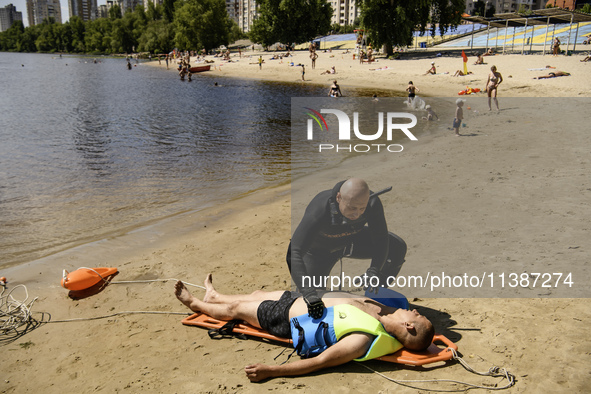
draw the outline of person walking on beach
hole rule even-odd
[[[259,66],[259,70],[262,70],[262,66],[263,60],[262,56],[263,55],[259,56],[258,62]]]
[[[365,181],[359,178],[351,178],[345,181],[338,182],[332,189],[322,191],[315,196],[306,208],[303,218],[294,232],[287,253],[286,260],[292,279],[307,303],[310,314],[314,317],[322,314],[324,307],[319,291],[328,287],[324,282],[339,259],[346,257],[354,259],[372,260],[366,274],[372,284],[367,290],[377,292],[380,286],[387,286],[388,277],[396,276],[405,260],[407,245],[401,238],[388,230],[383,207],[379,195],[372,196],[369,187]]]
[[[455,136],[460,136],[459,129],[463,119],[463,108],[462,108],[465,101],[465,100],[461,99],[457,99],[456,102],[456,108],[455,115],[452,126],[455,132]]]
[[[503,80],[502,76],[497,70],[496,66],[493,65],[491,68],[491,72],[489,73],[486,85],[486,89],[488,97],[488,104],[489,110],[492,110],[491,103],[491,97],[494,101],[498,111],[499,109],[497,97],[497,89],[500,84]]]
[[[305,67],[302,63],[301,68],[302,66],[302,81],[305,81]]]

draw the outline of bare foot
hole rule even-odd
[[[213,286],[212,279],[212,275],[210,272],[206,277],[204,283],[206,291],[205,295],[203,299],[204,302],[212,303],[216,303],[217,297],[218,299],[218,294],[214,287]]]
[[[191,294],[182,281],[179,280],[175,285],[175,294],[177,298],[178,299],[186,306],[190,309],[192,309],[191,304],[192,306],[192,303],[196,298]]]

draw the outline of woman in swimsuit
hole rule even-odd
[[[338,86],[336,79],[335,81],[334,79],[333,84],[330,89],[328,95],[331,97],[337,97],[342,96],[342,94],[339,85]]]
[[[560,52],[560,41],[557,36],[554,40],[553,45],[553,54],[554,58],[556,55],[557,57]]]
[[[499,84],[503,81],[502,75],[497,71],[496,66],[493,65],[491,68],[491,72],[488,76],[485,90],[486,89],[488,97],[488,102],[489,110],[492,110],[491,105],[491,98],[494,98],[494,100],[497,110],[499,110],[498,102],[497,97],[497,88]]]

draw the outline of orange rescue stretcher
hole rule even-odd
[[[378,360],[402,364],[406,365],[419,366],[441,361],[447,361],[453,358],[454,351],[458,350],[457,346],[443,335],[435,334],[433,341],[429,348],[424,351],[412,351],[404,348],[392,354],[376,358]],[[204,313],[198,312],[182,320],[182,324],[192,326],[196,326],[209,329],[210,335],[213,331],[217,332],[221,329],[228,326],[229,321],[218,320]],[[231,332],[235,334],[239,334],[261,338],[286,344],[292,344],[292,340],[275,336],[263,330],[242,322],[231,325]],[[442,343],[445,347],[440,347],[437,343]]]

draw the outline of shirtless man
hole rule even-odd
[[[293,339],[298,354],[306,357],[316,344],[309,343],[309,338],[298,337],[298,333],[307,330],[313,334],[322,323],[327,325],[329,339],[316,357],[304,358],[294,362],[278,365],[251,364],[245,367],[245,373],[250,380],[256,382],[272,377],[304,375],[325,368],[340,365],[353,360],[362,361],[391,353],[399,349],[401,344],[410,349],[422,350],[428,347],[432,340],[434,331],[431,322],[415,310],[410,311],[386,306],[366,297],[353,295],[346,293],[325,293],[322,299],[327,308],[322,318],[312,320],[307,313],[307,306],[300,294],[287,291],[266,292],[259,290],[247,295],[225,295],[216,291],[212,283],[212,276],[208,274],[205,281],[206,293],[202,301],[192,295],[180,280],[175,284],[175,296],[186,306],[194,312],[200,311],[220,320],[243,320],[253,326],[261,328],[276,336]]]

